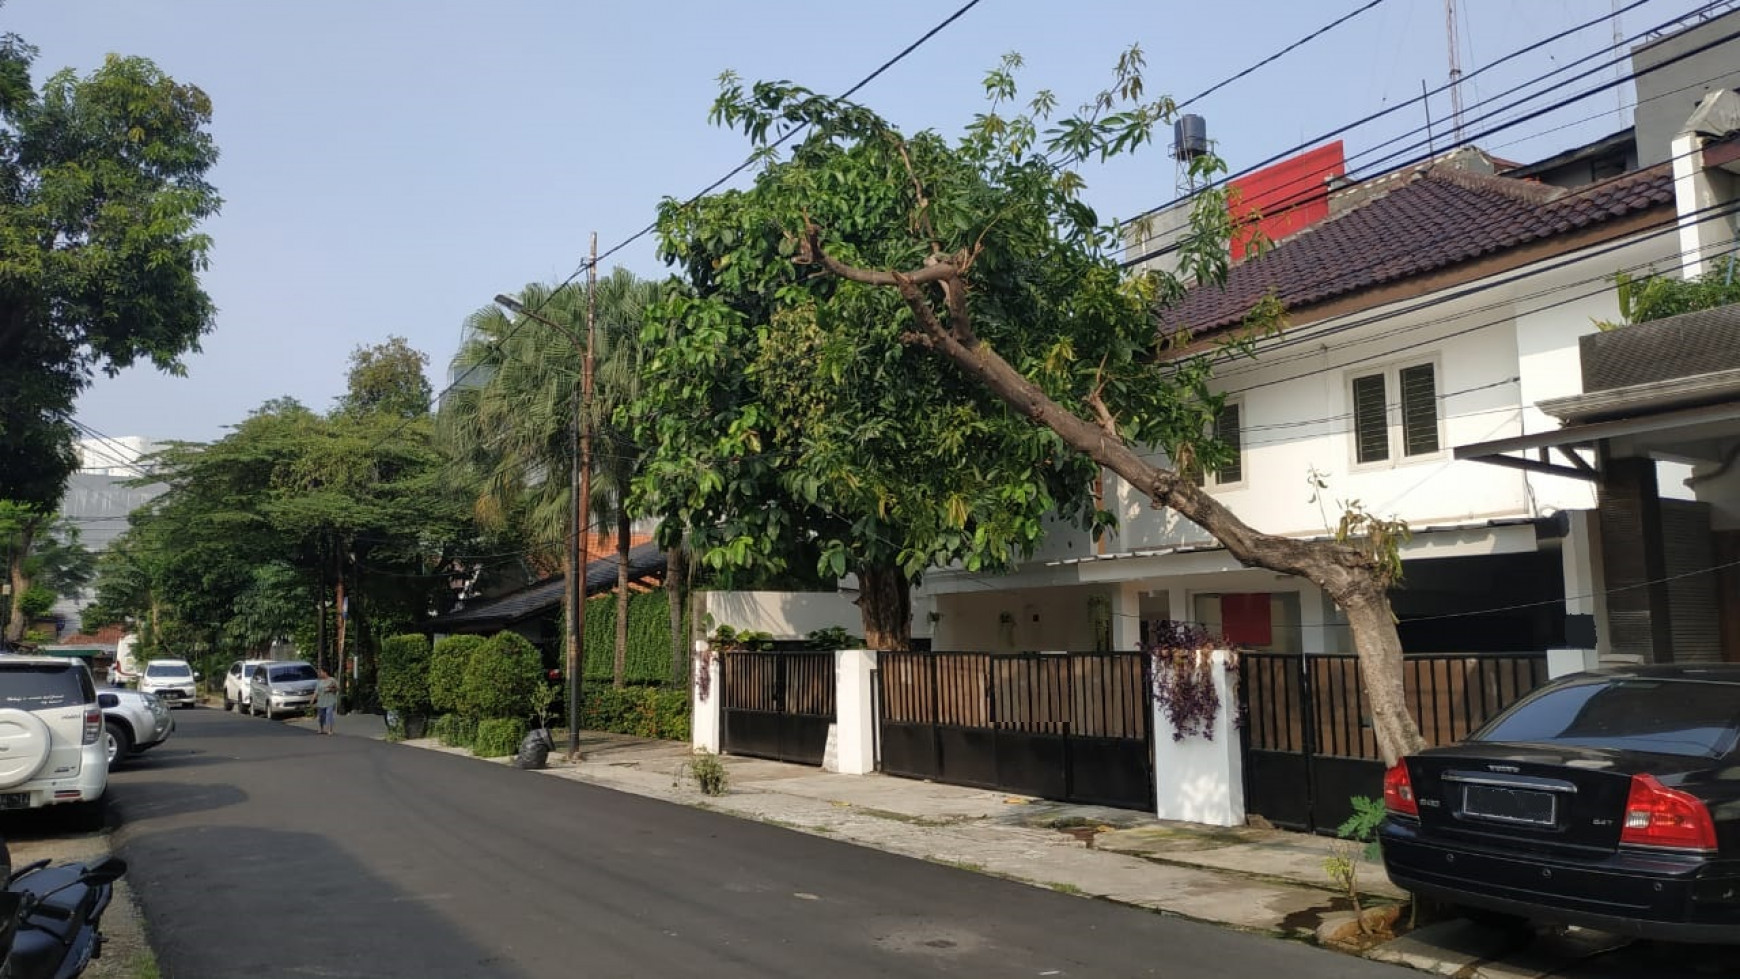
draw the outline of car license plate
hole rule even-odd
[[[1486,785],[1466,785],[1464,789],[1462,814],[1482,819],[1521,824],[1551,826],[1556,823],[1556,798],[1552,793]]]
[[[27,809],[30,805],[31,797],[30,793],[2,793],[0,797],[0,810]]]

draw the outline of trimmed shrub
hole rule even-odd
[[[487,718],[479,723],[473,747],[474,754],[480,757],[499,757],[516,753],[527,730],[525,722],[519,718]]]
[[[443,638],[434,645],[429,668],[429,695],[433,709],[446,713],[465,713],[464,684],[465,672],[472,653],[486,642],[484,637],[472,635],[454,635]]]
[[[430,643],[423,634],[403,634],[387,638],[381,643],[379,665],[379,692],[382,707],[401,716],[426,715],[431,712],[430,691]]]
[[[435,719],[429,726],[429,736],[437,738],[444,746],[470,748],[475,741],[477,732],[477,725],[476,721],[458,714],[445,714]]]
[[[682,688],[630,687],[619,689],[606,685],[591,685],[584,692],[582,702],[582,727],[587,730],[619,733],[642,737],[684,741],[690,738],[691,707],[688,690]]]
[[[541,654],[527,639],[512,631],[503,631],[496,634],[473,651],[465,667],[463,691],[467,713],[478,718],[524,718],[530,710],[533,693],[544,677]]]

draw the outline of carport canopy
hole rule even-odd
[[[1623,439],[1632,442],[1632,455],[1649,455],[1686,460],[1700,460],[1713,454],[1699,447],[1735,437],[1735,424],[1740,421],[1740,401],[1729,401],[1629,417],[1568,424],[1556,430],[1455,447],[1454,458],[1591,481],[1600,480],[1601,444]],[[1552,461],[1556,451],[1563,461]]]

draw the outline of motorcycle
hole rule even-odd
[[[7,876],[0,897],[0,948],[5,950],[4,962],[0,966],[0,979],[76,979],[102,950],[100,919],[112,900],[113,884],[126,873],[126,863],[110,856],[92,864],[66,864],[52,867],[47,859],[34,862]]]

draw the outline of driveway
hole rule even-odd
[[[142,766],[116,774],[117,849],[127,857],[166,976],[570,977],[575,976],[859,977],[921,974],[973,976],[1166,976],[1172,979],[1278,974],[1294,979],[1399,977],[1418,974],[1289,943],[1061,894],[714,813],[442,754],[349,737],[324,737],[280,723],[199,710],[180,714],[177,739]]]

